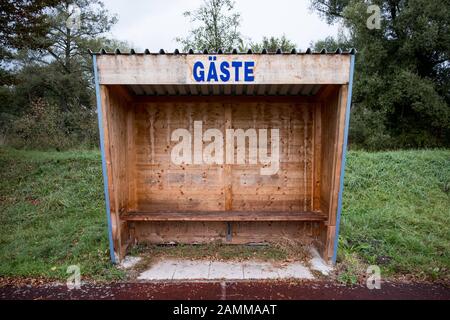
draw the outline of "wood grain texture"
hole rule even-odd
[[[101,86],[102,107],[103,117],[103,123],[105,138],[105,152],[108,175],[108,183],[110,198],[110,206],[114,246],[116,252],[119,256],[119,260],[123,258],[128,244],[128,235],[127,224],[120,220],[120,215],[129,209],[129,183],[133,173],[131,171],[133,166],[129,167],[128,150],[129,137],[127,136],[130,119],[128,113],[128,107],[131,103],[128,95],[118,87],[114,88],[109,88],[105,86]]]
[[[312,236],[326,259],[331,259],[334,248],[334,241],[343,149],[343,142],[348,86],[324,86],[316,97],[225,97],[201,97],[171,98],[163,97],[141,98],[133,96],[123,86],[101,86],[102,107],[105,135],[105,152],[113,231],[114,247],[120,257],[124,256],[127,246],[134,241],[148,241],[154,243],[178,242],[191,243],[226,240],[226,223],[230,222],[232,226],[232,243],[275,241],[281,236],[291,237]],[[194,121],[202,121],[204,132],[210,128],[220,129],[225,140],[227,129],[280,129],[280,163],[278,173],[267,176],[261,175],[262,163],[251,164],[248,157],[249,141],[246,141],[246,159],[244,164],[174,164],[171,159],[171,150],[179,142],[171,141],[171,134],[176,129],[183,128],[194,134]],[[200,154],[192,145],[193,156]],[[235,142],[233,153],[236,159],[237,147]],[[201,151],[210,142],[202,142]]]
[[[295,84],[345,84],[349,82],[350,55],[226,55],[216,55],[217,59],[216,63],[217,67],[221,61],[247,61],[251,60],[255,62],[254,74],[255,78],[251,85]],[[198,83],[193,78],[193,64],[197,61],[203,61],[205,66],[209,66],[208,55],[98,55],[97,60],[100,83],[106,85],[122,85],[150,84],[154,85],[163,84],[185,84],[220,85],[222,82],[210,83]],[[232,84],[238,83],[232,77],[227,83]]]
[[[260,211],[311,211],[313,195],[313,170],[314,138],[313,120],[317,104],[303,103],[301,99],[296,103],[267,103],[262,98],[260,102],[223,104],[218,102],[214,103],[139,103],[135,105],[135,117],[136,184],[137,212],[155,212],[163,210],[182,211]],[[175,129],[183,128],[193,133],[194,121],[203,121],[203,132],[211,128],[219,129],[225,138],[225,129],[232,129],[271,129],[275,128],[280,130],[280,168],[276,174],[269,176],[260,175],[261,164],[249,164],[248,159],[248,138],[246,142],[246,164],[190,164],[176,165],[171,161],[170,154],[172,149],[178,142],[171,141],[171,134]]]
[[[333,176],[330,206],[329,225],[336,226],[336,221],[338,205],[338,199],[340,188],[341,174],[343,155],[344,138],[345,122],[347,106],[348,92],[348,85],[343,85],[339,91],[338,105],[337,124],[337,128],[334,155],[334,159]]]
[[[262,221],[254,222],[232,222],[232,234],[231,241],[227,241],[226,237],[227,229],[227,223],[223,222],[158,222],[131,222],[134,230],[134,241],[140,243],[163,244],[184,243],[195,244],[217,242],[231,244],[270,243],[279,243],[286,240],[291,241],[295,240],[308,242],[316,239],[319,226],[319,222],[295,222],[291,221],[285,222],[266,222]]]
[[[336,152],[338,148],[338,131],[339,125],[338,121],[339,117],[339,90],[335,90],[327,96],[327,99],[322,102],[321,113],[321,164],[320,187],[320,193],[321,211],[331,218],[331,206],[333,198],[335,174],[336,162]]]
[[[122,215],[121,219],[129,221],[222,221],[226,222],[237,221],[324,221],[327,217],[319,212],[253,212],[238,212],[234,211],[230,212],[215,211],[211,212],[200,212],[196,211],[192,212],[174,212],[165,211],[161,212],[150,213],[146,212],[130,212],[126,215]]]
[[[322,104],[322,155],[321,166],[321,211],[328,217],[325,226],[322,230],[321,245],[323,257],[330,261],[332,257],[334,249],[337,214],[340,185],[343,150],[345,121],[347,107],[348,85],[344,85],[327,92],[326,97]]]

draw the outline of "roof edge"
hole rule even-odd
[[[252,51],[251,49],[245,52],[240,52],[236,49],[234,49],[230,52],[226,52],[220,49],[216,52],[205,50],[195,52],[192,48],[187,52],[181,52],[176,48],[173,53],[166,52],[164,49],[161,49],[157,52],[150,52],[150,50],[146,49],[142,52],[136,52],[135,49],[132,49],[128,52],[122,52],[118,49],[112,52],[108,52],[103,48],[98,52],[94,52],[89,49],[88,48],[88,52],[91,56],[96,55],[221,55],[225,54],[256,55],[356,55],[357,51],[356,49],[352,48],[347,51],[344,51],[340,48],[333,52],[329,52],[324,48],[319,51],[314,51],[309,48],[304,51],[298,51],[294,49],[289,52],[284,52],[280,49],[278,49],[274,52],[270,52],[266,49],[264,49],[260,52],[257,53]]]

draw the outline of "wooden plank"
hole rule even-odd
[[[321,153],[320,157],[321,161],[320,166],[321,166],[320,185],[320,207],[322,212],[330,216],[331,203],[333,188],[333,177],[335,173],[335,162],[336,154],[335,156],[338,127],[338,112],[339,110],[338,105],[339,97],[338,92],[334,92],[334,94],[328,97],[328,99],[322,102],[321,107]]]
[[[101,105],[104,105],[103,115],[105,120],[104,126],[107,139],[107,166],[110,188],[111,212],[113,224],[113,235],[115,251],[119,258],[119,260],[123,258],[129,243],[128,224],[124,221],[120,219],[120,215],[127,211],[132,207],[136,208],[136,204],[133,187],[135,182],[134,163],[134,158],[136,154],[134,150],[134,119],[133,121],[134,111],[130,108],[132,104],[131,98],[126,89],[120,86],[115,86],[107,87],[103,86],[102,93],[104,101]]]
[[[254,61],[254,81],[248,83],[255,84],[266,84],[270,85],[279,84],[344,84],[349,82],[350,55],[226,55],[216,55],[216,66],[225,61],[230,62],[235,60],[244,61]],[[98,55],[97,60],[100,84],[115,85],[123,84],[130,85],[146,85],[155,84],[168,85],[179,84],[183,85],[198,84],[193,75],[193,66],[195,62],[202,61],[205,66],[209,66],[208,55]],[[236,81],[234,76],[226,84],[243,84],[241,71],[240,81]],[[207,85],[211,86],[223,84],[220,79],[216,83],[201,83],[201,85]]]
[[[132,92],[131,88],[121,85],[109,85],[108,88],[114,92],[115,92],[116,95],[121,97],[123,99],[128,103],[129,103],[133,102],[134,96],[134,95]]]
[[[305,104],[309,103],[314,104],[322,100],[319,96],[272,96],[258,95],[252,96],[244,95],[240,96],[220,95],[215,96],[211,95],[207,96],[192,95],[188,96],[133,96],[135,102],[144,104],[151,103],[223,103],[275,103],[294,103]]]
[[[336,231],[336,227],[334,226],[327,226],[326,231],[326,240],[323,247],[322,258],[323,256],[324,260],[330,262],[332,259],[334,251],[334,242]]]
[[[338,198],[340,186],[340,180],[342,163],[343,147],[344,140],[345,120],[347,105],[348,89],[348,85],[343,85],[339,92],[337,124],[337,128],[334,152],[333,178],[332,183],[332,187],[330,197],[330,211],[328,223],[331,227],[336,225],[337,208],[338,204]]]
[[[313,122],[314,134],[313,146],[314,150],[313,167],[312,174],[313,178],[312,187],[312,211],[319,211],[321,206],[320,203],[320,195],[321,173],[321,168],[322,160],[321,162],[322,142],[322,131],[321,110],[321,106],[317,105],[315,108],[314,118]]]
[[[318,92],[316,93],[315,98],[318,100],[323,102],[328,100],[329,99],[340,90],[340,85],[334,85],[328,84],[330,85],[325,85],[321,86]]]
[[[129,192],[127,210],[130,211],[137,210],[137,186],[136,163],[136,154],[137,156],[135,145],[135,112],[133,108],[128,108],[127,113],[127,170],[128,168],[127,176]]]
[[[296,221],[290,221],[268,222],[262,221],[254,222],[233,222],[232,234],[231,241],[227,241],[226,236],[227,224],[224,222],[201,222],[189,221],[185,222],[159,221],[144,222],[132,222],[134,229],[133,241],[156,244],[177,243],[196,244],[200,243],[223,242],[230,244],[271,243],[279,243],[285,239],[300,241],[310,244],[309,238],[315,237],[315,234],[320,222]]]
[[[223,172],[224,176],[224,195],[225,211],[231,211],[233,207],[232,174],[232,166],[225,163]],[[232,112],[230,104],[225,104],[225,120],[224,131],[232,128]]]
[[[284,241],[291,243],[296,243],[301,242],[306,245],[312,243],[314,236],[314,231],[321,222],[313,221],[288,221],[266,222],[242,221],[233,223],[232,236],[231,244],[263,243],[281,243]]]
[[[120,253],[122,245],[120,227],[120,222],[118,208],[117,194],[115,181],[115,173],[113,169],[114,155],[112,151],[113,148],[111,138],[113,134],[111,128],[112,124],[111,113],[111,99],[108,88],[104,85],[100,86],[102,105],[103,122],[105,154],[106,160],[106,166],[108,174],[108,186],[110,202],[110,210],[112,226],[112,234],[114,245],[114,250],[116,254],[119,254],[119,261],[120,259]]]
[[[338,204],[338,199],[340,187],[340,182],[342,162],[346,112],[347,108],[348,90],[348,85],[343,85],[339,92],[339,97],[337,106],[336,131],[334,145],[334,152],[333,167],[329,205],[329,212],[327,222],[327,230],[326,239],[324,247],[325,250],[323,255],[326,260],[331,261],[334,251]]]
[[[324,221],[327,217],[319,212],[256,212],[254,211],[246,212],[226,211],[228,212],[218,211],[210,211],[208,212],[131,212],[121,216],[121,220],[132,221],[222,221],[226,222],[235,221]]]

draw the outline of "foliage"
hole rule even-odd
[[[290,52],[291,50],[296,48],[296,44],[294,44],[291,40],[287,39],[285,35],[280,36],[279,38],[275,37],[263,37],[261,43],[251,43],[250,46],[253,52],[259,53],[260,52],[264,49],[265,49],[269,52],[276,52],[278,48],[279,49],[281,49],[283,53],[284,52]]]
[[[2,0],[0,3],[0,59],[8,54],[8,48],[42,48],[42,43],[36,41],[36,38],[45,37],[48,31],[49,24],[44,13],[48,9],[60,2],[56,0],[37,0],[33,1],[25,0]]]
[[[0,2],[0,126],[0,131],[4,131],[5,122],[11,117],[7,113],[14,113],[14,102],[15,98],[11,88],[15,83],[15,75],[11,68],[14,58],[15,52],[19,49],[41,49],[48,43],[35,40],[44,38],[48,32],[50,26],[44,13],[60,1],[54,0],[38,0],[34,1],[20,0],[5,0]]]
[[[336,22],[340,18],[344,18],[343,12],[344,10],[351,0],[311,0],[311,8],[315,9],[320,15],[326,19],[329,24]]]
[[[351,41],[343,32],[339,32],[338,36],[335,38],[330,36],[325,38],[326,39],[321,40],[311,43],[311,46],[314,52],[319,52],[323,49],[325,49],[329,52],[335,52],[339,47],[343,50],[349,50],[353,48],[354,47]]]
[[[46,37],[45,41],[50,43],[46,51],[61,67],[63,72],[70,74],[75,67],[84,67],[86,71],[91,69],[90,58],[87,64],[80,63],[90,56],[86,53],[89,47],[96,38],[102,35],[110,30],[111,26],[117,22],[117,18],[110,15],[101,1],[97,0],[63,0],[61,4],[57,5],[49,16],[50,30]],[[79,15],[79,17],[74,17],[74,15]]]
[[[231,0],[204,0],[203,4],[197,9],[193,11],[184,12],[184,16],[189,18],[192,23],[198,25],[190,30],[188,37],[175,39],[183,46],[183,50],[187,51],[190,49],[199,50],[208,49],[216,52],[220,49],[230,51],[234,48],[242,47],[243,41],[242,37],[239,31],[240,21],[240,14],[234,11],[234,2]]]
[[[94,111],[90,113],[77,110],[66,112],[61,112],[57,106],[53,104],[49,104],[42,99],[36,99],[31,104],[31,109],[25,115],[14,120],[11,124],[6,134],[9,138],[8,145],[20,148],[45,149],[55,149],[59,150],[71,148],[83,145],[84,147],[91,148],[97,145],[98,135],[96,123],[96,115]]]
[[[372,110],[358,104],[359,105],[354,105],[351,111],[351,123],[349,131],[349,136],[350,138],[349,143],[351,149],[357,149],[363,147],[367,150],[377,150],[381,147],[385,149],[393,149],[395,146],[395,140],[390,136],[388,131],[385,126],[384,121],[386,117],[382,110]]]
[[[7,85],[0,86],[0,134],[6,137],[6,141],[16,146],[44,148],[68,148],[76,146],[92,146],[97,144],[97,123],[93,84],[92,61],[87,48],[97,51],[103,47],[110,51],[116,48],[125,49],[129,44],[112,39],[108,39],[104,35],[118,19],[114,15],[110,15],[101,1],[75,0],[65,0],[53,3],[53,7],[45,9],[46,33],[36,32],[34,39],[35,47],[18,47],[8,59],[9,69],[1,69],[2,83]],[[38,122],[35,107],[36,100],[40,105],[50,109],[42,111]],[[29,134],[41,137],[38,139],[28,139]],[[44,139],[45,134],[55,134]],[[50,123],[52,128],[58,131],[49,131]],[[30,128],[23,128],[28,124]]]
[[[353,100],[354,106],[353,113],[358,122],[351,122],[350,140],[364,147],[382,149],[387,147],[402,148],[445,146],[450,146],[450,37],[448,21],[450,21],[450,1],[408,0],[377,0],[372,2],[381,8],[381,29],[370,30],[367,26],[368,12],[368,2],[352,0],[311,0],[312,7],[320,12],[330,23],[341,22],[348,28],[349,34],[348,41],[344,41],[344,47],[356,47],[359,52],[356,59],[355,79]],[[378,125],[369,125],[373,131],[365,130],[365,140],[355,134],[363,129],[361,121],[368,118],[369,114],[377,116],[373,121]],[[339,46],[343,46],[342,39],[333,40],[329,38],[315,46],[324,46],[332,50]],[[374,136],[379,137],[378,145],[374,140]],[[386,141],[380,138],[389,137]]]

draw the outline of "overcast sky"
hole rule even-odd
[[[102,0],[111,13],[117,14],[119,20],[112,30],[112,34],[116,39],[128,41],[135,48],[141,50],[146,48],[154,52],[162,48],[169,52],[181,47],[175,40],[176,37],[185,36],[190,28],[189,21],[181,14],[186,11],[196,9],[204,0]],[[305,49],[310,46],[311,41],[315,41],[337,33],[338,27],[328,25],[309,9],[310,0],[237,0],[235,8],[241,15],[241,31],[243,35],[250,38],[254,41],[260,41],[263,36],[280,36],[285,34],[287,38],[294,42],[299,49]]]

